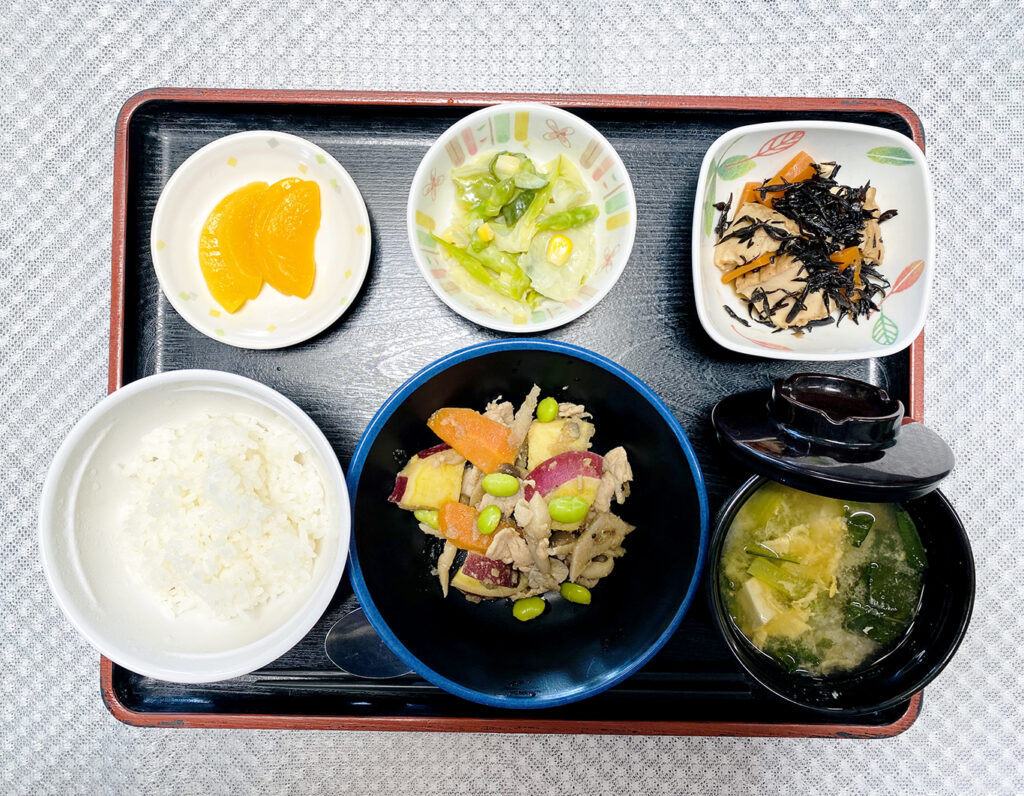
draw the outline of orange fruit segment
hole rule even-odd
[[[314,256],[314,246],[321,219],[321,201],[319,185],[315,182],[296,178],[287,178],[270,185],[258,200],[253,217],[252,234],[263,279],[282,294],[306,298],[312,290],[316,271]]]
[[[258,201],[268,187],[266,182],[253,182],[229,194],[221,200],[207,218],[200,235],[199,244],[199,262],[206,283],[215,300],[229,313],[234,313],[248,300],[257,297],[262,286],[263,279],[257,260],[251,247],[251,221]]]

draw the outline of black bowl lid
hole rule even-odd
[[[777,380],[771,389],[737,394],[719,401],[712,411],[712,421],[721,445],[757,473],[801,490],[841,499],[881,502],[898,502],[919,497],[935,489],[953,468],[954,458],[949,446],[935,433],[918,422],[903,423],[904,410],[901,401],[891,399],[885,390],[872,384],[840,376],[803,373]]]

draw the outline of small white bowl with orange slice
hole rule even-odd
[[[199,149],[182,163],[167,182],[155,208],[151,230],[151,251],[156,274],[167,300],[192,327],[215,340],[240,348],[271,349],[297,344],[325,330],[343,314],[360,289],[369,267],[371,244],[369,217],[357,186],[336,159],[320,147],[300,137],[276,131],[250,131],[222,137]]]

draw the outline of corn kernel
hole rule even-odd
[[[518,173],[521,169],[522,161],[513,155],[506,155],[504,154],[497,157],[495,164],[495,173],[502,179],[507,179],[512,177]]]
[[[477,229],[476,234],[481,241],[488,242],[494,240],[495,236],[493,231],[486,222]]]
[[[546,257],[551,264],[558,266],[564,265],[568,260],[571,254],[573,247],[571,239],[563,235],[555,235],[550,240],[547,248]]]

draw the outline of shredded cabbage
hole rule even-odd
[[[492,308],[506,314],[519,314],[539,305],[544,300],[563,302],[573,299],[596,268],[595,217],[599,215],[575,163],[563,154],[539,167],[523,153],[499,152],[483,154],[451,173],[456,195],[456,215],[451,225],[440,238],[442,255],[449,259],[451,280]],[[551,259],[547,245],[558,234],[572,242],[568,259]],[[553,217],[558,229],[544,229],[545,221]]]

